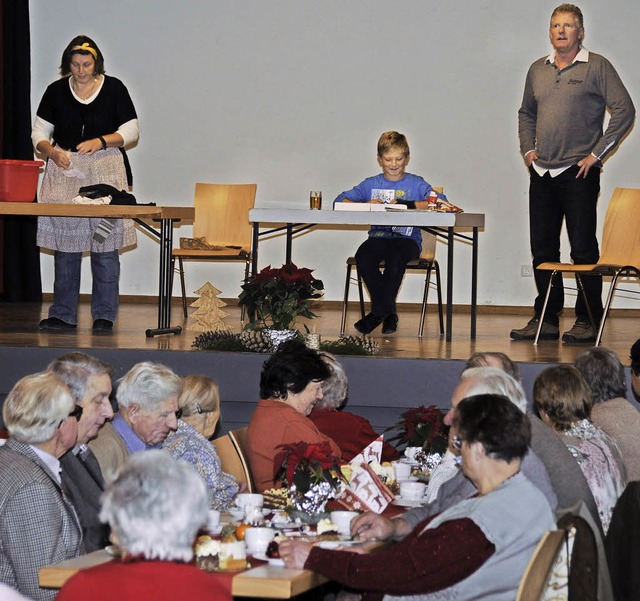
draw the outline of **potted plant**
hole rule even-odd
[[[247,329],[268,328],[272,330],[292,330],[298,317],[311,318],[317,317],[310,309],[310,300],[320,298],[323,294],[323,282],[312,275],[312,270],[298,267],[291,262],[277,269],[268,266],[242,285],[242,291],[239,297],[239,304],[245,306],[252,321],[247,325]]]
[[[448,447],[448,440],[449,426],[444,424],[445,413],[433,404],[427,407],[421,406],[406,411],[401,414],[401,420],[389,429],[398,431],[388,440],[400,442],[400,446],[405,445],[405,455],[417,463],[422,471],[428,473],[440,463]]]
[[[292,517],[299,517],[305,522],[314,523],[326,516],[325,508],[327,501],[338,496],[340,485],[344,480],[339,465],[339,459],[333,455],[329,443],[325,441],[319,443],[312,443],[300,442],[278,446],[279,451],[275,458],[274,463],[276,467],[276,477],[281,479],[285,487],[289,489],[291,506],[288,510]]]

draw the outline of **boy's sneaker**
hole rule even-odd
[[[354,324],[355,329],[362,335],[368,335],[380,325],[383,321],[383,319],[377,315],[373,313],[369,313],[363,318],[358,321]]]
[[[568,344],[594,344],[595,342],[597,333],[594,327],[588,322],[578,320],[569,331],[565,332],[562,337],[562,342]]]
[[[524,340],[534,340],[536,335],[540,319],[538,316],[534,316],[526,325],[524,328],[518,329],[513,329],[510,334],[511,339],[519,341]],[[545,321],[543,323],[540,335],[539,340],[559,340],[559,328],[556,324],[555,326]]]

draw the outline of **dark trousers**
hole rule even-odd
[[[396,313],[396,299],[405,271],[408,262],[419,257],[420,251],[416,242],[408,238],[384,238],[368,238],[358,249],[355,256],[358,272],[367,286],[371,300],[372,312],[381,318],[385,318],[389,315]],[[380,263],[383,259],[385,263],[384,272],[380,268]]]
[[[599,258],[599,249],[596,235],[597,213],[597,201],[600,189],[600,170],[592,167],[586,178],[575,179],[579,168],[575,165],[553,179],[547,172],[542,178],[530,167],[529,213],[530,217],[530,238],[537,295],[534,306],[536,315],[541,315],[551,272],[547,271],[536,271],[536,267],[543,262],[560,262],[560,237],[563,219],[565,222],[571,249],[571,258],[574,264],[595,264]],[[600,276],[586,276],[582,279],[587,298],[596,326],[603,315],[602,295],[602,281]],[[564,291],[561,277],[559,273],[554,280],[544,321],[558,325],[558,315],[564,306]],[[576,318],[589,322],[588,313],[582,295],[578,293],[575,308]]]

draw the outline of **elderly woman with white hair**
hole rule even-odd
[[[191,466],[173,459],[167,452],[153,450],[132,456],[121,470],[114,481],[108,484],[103,498],[102,519],[110,524],[113,542],[119,547],[123,561],[111,562],[79,572],[66,583],[57,597],[58,601],[76,601],[81,598],[96,601],[138,601],[149,599],[156,601],[170,601],[187,598],[191,601],[231,600],[231,595],[212,575],[200,570],[190,563],[193,557],[193,544],[198,531],[207,520],[208,504],[205,484]]]
[[[81,527],[72,504],[64,495],[61,485],[59,458],[76,444],[78,421],[82,409],[75,405],[69,389],[58,375],[48,371],[23,377],[12,389],[3,405],[3,419],[10,436],[8,442],[0,448],[0,581],[36,601],[47,601],[55,598],[55,591],[39,588],[38,583],[38,572],[41,567],[73,558],[83,553]]]
[[[142,362],[135,365],[119,382],[116,394],[118,411],[111,423],[105,424],[98,436],[89,445],[100,465],[105,481],[111,479],[117,470],[123,466],[130,454],[152,448],[160,448],[170,432],[175,431],[178,426],[176,413],[178,408],[178,398],[182,389],[182,379],[166,366],[151,362]]]
[[[334,356],[327,353],[320,353],[320,356],[330,369],[331,375],[322,385],[323,397],[316,402],[309,416],[320,432],[334,440],[342,450],[342,459],[347,462],[352,459],[379,436],[366,418],[343,410],[347,403],[348,389],[348,381],[342,365],[336,360]],[[388,443],[383,443],[382,461],[391,461],[399,459],[400,455],[396,449]]]

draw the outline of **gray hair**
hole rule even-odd
[[[113,367],[109,364],[99,359],[87,354],[80,352],[72,352],[54,359],[49,365],[47,369],[59,375],[70,389],[76,402],[80,402],[85,397],[89,378],[94,375],[107,375],[111,377],[113,373]]]
[[[467,392],[467,396],[472,396],[484,394],[495,394],[505,396],[525,414],[527,410],[527,401],[525,393],[521,384],[511,376],[501,369],[493,367],[474,367],[463,371],[460,377],[461,381],[470,379],[474,380],[470,388]]]
[[[133,405],[137,405],[146,412],[152,410],[165,401],[174,397],[178,397],[182,389],[182,379],[169,368],[161,364],[152,362],[141,362],[133,366],[124,377],[119,380],[116,396],[119,408],[126,409]]]
[[[466,363],[464,370],[476,367],[498,367],[490,363],[492,359],[499,363],[499,368],[519,382],[521,379],[518,365],[510,357],[504,353],[495,351],[497,352],[474,352],[469,358]]]
[[[193,556],[193,543],[200,527],[206,523],[208,510],[208,497],[205,483],[192,466],[171,457],[167,452],[159,450],[150,450],[132,454],[114,480],[108,484],[102,497],[102,508],[99,518],[104,522],[108,522],[118,541],[119,546],[129,555],[141,555],[148,560],[182,561],[189,562]]]
[[[67,418],[74,407],[75,403],[70,390],[59,376],[52,372],[46,371],[25,376],[16,383],[5,400],[3,407],[3,418],[5,425],[11,436],[20,442],[27,444],[38,444],[52,439],[56,430],[62,421]]]
[[[337,409],[345,403],[348,392],[348,380],[343,368],[333,355],[322,352],[320,355],[322,359],[329,368],[331,375],[323,383],[322,388],[324,398],[316,402],[315,407]]]
[[[580,371],[591,391],[594,403],[602,403],[613,398],[626,398],[626,376],[624,368],[615,352],[602,346],[585,350],[576,358],[575,367]]]

